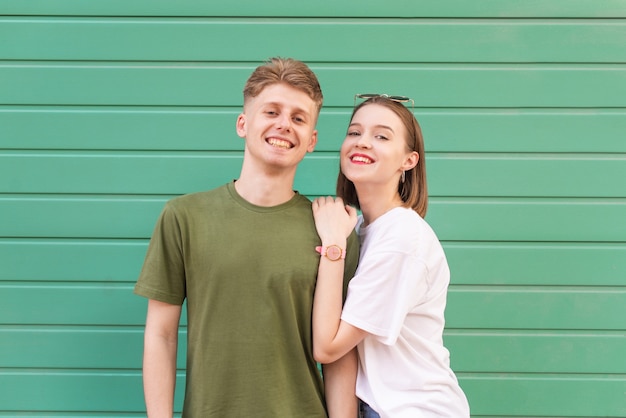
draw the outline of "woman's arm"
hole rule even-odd
[[[331,363],[342,357],[358,344],[366,336],[366,332],[340,320],[343,301],[342,297],[344,265],[344,259],[334,261],[323,255],[320,260],[313,309],[313,345],[315,359],[321,363]],[[343,249],[346,248],[347,237],[355,227],[357,217],[355,209],[344,204],[341,198],[324,197],[316,199],[313,203],[313,211],[318,232],[324,246],[337,245]]]
[[[323,365],[326,404],[328,412],[329,418],[353,418],[357,417],[358,411],[358,403],[355,391],[358,360],[355,348],[335,362]]]

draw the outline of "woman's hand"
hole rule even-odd
[[[323,244],[328,244],[345,245],[346,240],[356,225],[357,219],[357,212],[355,208],[344,204],[341,198],[335,198],[329,196],[325,197],[320,197],[314,200],[312,206],[317,231]]]

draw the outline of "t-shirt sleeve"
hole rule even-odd
[[[149,298],[172,304],[182,304],[185,298],[185,278],[182,245],[182,234],[179,219],[173,207],[168,202],[162,212],[157,222],[152,235],[142,269],[134,289],[134,293]]]
[[[423,262],[415,257],[402,252],[392,251],[372,253],[361,259],[356,276],[352,280],[349,285],[347,298],[342,315],[343,320],[378,337],[382,343],[389,345],[394,344],[399,335],[407,314],[411,310],[425,298],[428,290],[427,269]]]

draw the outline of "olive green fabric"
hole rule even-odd
[[[258,207],[247,202],[237,194],[233,182],[212,191],[191,194],[176,198],[167,203],[156,226],[135,292],[146,297],[174,304],[181,304],[187,299],[188,333],[187,381],[183,417],[325,417],[322,380],[312,355],[311,330],[311,309],[319,258],[314,248],[320,244],[314,225],[310,200],[299,194],[284,204],[273,207]],[[353,237],[348,253],[346,283],[355,270],[358,251]]]

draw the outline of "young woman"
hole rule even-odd
[[[443,250],[434,232],[424,220],[428,201],[422,132],[411,111],[403,103],[411,99],[384,95],[367,95],[367,99],[355,108],[340,153],[341,172],[338,179],[337,198],[323,197],[313,201],[313,210],[317,229],[322,242],[321,257],[314,301],[313,322],[314,355],[319,362],[328,363],[340,358],[356,346],[359,359],[356,394],[360,401],[361,416],[365,418],[469,417],[469,405],[449,364],[449,351],[443,346],[444,313],[450,271]],[[342,283],[346,238],[356,225],[361,242],[360,261],[354,277],[350,283],[345,304],[342,311]],[[353,206],[362,210],[360,217]]]

